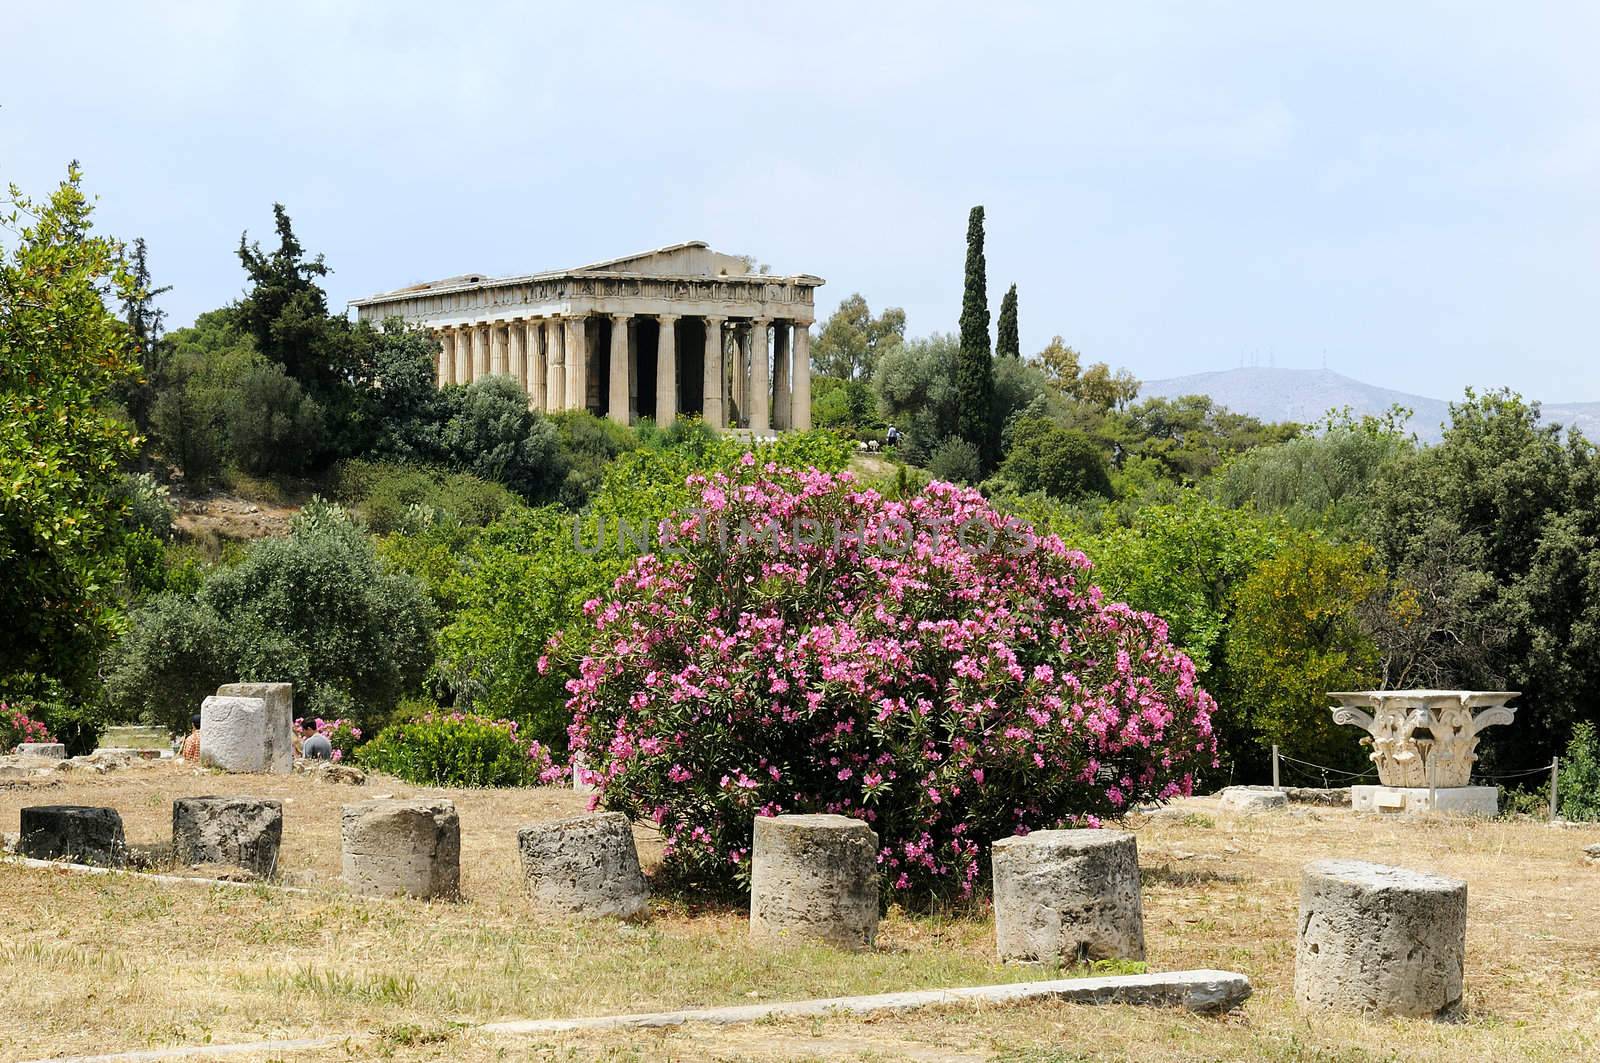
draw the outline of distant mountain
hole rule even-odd
[[[1315,422],[1331,409],[1349,407],[1353,415],[1381,415],[1397,403],[1414,411],[1408,427],[1424,442],[1437,442],[1449,415],[1447,401],[1374,386],[1328,370],[1317,370],[1255,367],[1201,373],[1143,383],[1140,398],[1204,394],[1228,408],[1267,421]],[[1600,440],[1600,403],[1542,403],[1542,420],[1580,429],[1588,438]]]

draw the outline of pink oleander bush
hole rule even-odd
[[[332,750],[331,759],[336,762],[340,762],[352,754],[363,738],[363,730],[352,720],[343,717],[330,720],[319,718],[313,718],[313,726],[315,733],[328,739]],[[304,719],[298,717],[294,722],[297,729],[304,731],[306,727]]]
[[[753,817],[795,812],[830,812],[863,818],[879,833],[881,882],[897,898],[968,896],[983,883],[991,841],[1016,833],[1068,825],[1093,825],[1132,806],[1191,792],[1195,770],[1215,764],[1211,697],[1196,685],[1193,664],[1169,643],[1163,620],[1102,599],[1085,556],[991,509],[977,492],[938,482],[902,503],[859,488],[850,476],[756,466],[749,458],[730,474],[694,478],[702,507],[662,522],[671,547],[640,557],[618,581],[608,601],[587,603],[590,626],[554,639],[551,651],[577,658],[576,678],[568,680],[571,748],[601,806],[658,822],[665,838],[667,874],[681,883],[747,885]]]
[[[355,760],[364,768],[425,785],[477,787],[524,786],[553,781],[562,775],[553,764],[549,751],[539,742],[520,736],[517,722],[455,711],[431,713],[412,720],[392,724],[356,750]]]
[[[32,718],[22,709],[13,707],[7,703],[0,701],[0,752],[12,753],[20,743],[47,742],[55,741],[44,723]]]

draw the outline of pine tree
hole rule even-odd
[[[1018,328],[1018,300],[1016,284],[1012,284],[1002,301],[997,326],[995,351],[997,355],[1020,358],[1020,344]]]
[[[993,421],[993,370],[989,334],[989,312],[987,304],[983,222],[985,209],[980,205],[972,208],[969,217],[963,305],[960,320],[960,343],[955,380],[959,404],[957,433],[977,448],[985,473],[996,465],[998,436]]]

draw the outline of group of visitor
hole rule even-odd
[[[295,756],[312,760],[331,760],[333,751],[329,738],[317,732],[314,725],[300,724],[292,729],[292,740]],[[201,717],[197,712],[191,716],[191,731],[185,738],[180,747],[179,755],[185,762],[194,763],[199,762]]]

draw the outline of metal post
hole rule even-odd
[[[1281,790],[1279,767],[1279,748],[1277,744],[1272,744],[1272,784],[1274,790]]]
[[[1550,821],[1555,822],[1558,817],[1558,790],[1559,756],[1553,756],[1551,765],[1550,786]]]

